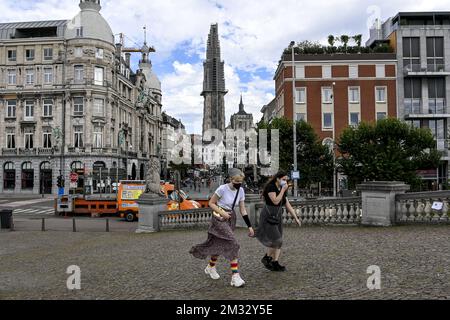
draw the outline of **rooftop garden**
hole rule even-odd
[[[393,53],[394,51],[390,45],[385,43],[380,43],[373,47],[362,46],[362,34],[352,36],[344,35],[338,36],[328,35],[328,45],[323,45],[318,42],[314,42],[306,40],[298,43],[295,45],[294,50],[295,54],[350,54],[373,53]],[[291,47],[289,47],[284,50],[284,54],[291,54]]]

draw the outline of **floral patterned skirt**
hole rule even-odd
[[[239,257],[240,246],[235,238],[234,231],[236,227],[236,214],[234,211],[230,213],[231,219],[227,221],[221,221],[213,216],[211,222],[208,232],[208,239],[203,243],[192,247],[189,252],[196,258],[204,260],[211,256],[221,256],[230,261],[240,258]]]

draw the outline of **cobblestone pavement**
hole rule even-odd
[[[190,246],[205,241],[206,231],[183,231],[141,235],[130,233],[10,232],[0,232],[0,299],[7,299],[341,299],[450,299],[450,226],[408,226],[390,228],[330,227],[286,228],[285,233],[285,245],[281,261],[289,270],[285,273],[272,273],[264,269],[260,261],[264,253],[262,246],[254,239],[248,238],[245,230],[238,230],[237,235],[241,245],[241,273],[247,284],[243,289],[230,288],[228,263],[220,258],[218,268],[222,278],[215,282],[202,273],[207,262],[192,258],[188,253]],[[66,269],[69,265],[78,265],[81,269],[81,291],[69,291],[66,287],[67,276]],[[381,268],[382,290],[371,291],[367,289],[367,268],[373,264]]]

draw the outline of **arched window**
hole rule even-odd
[[[14,165],[12,162],[6,162],[4,166],[4,189],[7,190],[14,190],[15,188],[15,177],[16,173]]]
[[[49,162],[44,162],[42,163],[41,164],[40,169],[43,170],[49,170],[53,169],[51,167],[51,163]]]
[[[83,165],[82,162],[76,161],[74,162],[72,162],[71,166],[71,170],[74,171],[78,170],[83,169]]]
[[[24,162],[22,165],[22,189],[24,190],[33,189],[34,187],[34,172],[33,167],[31,162]]]

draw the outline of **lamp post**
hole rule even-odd
[[[336,110],[335,103],[335,96],[334,91],[335,93],[335,87],[336,83],[334,81],[332,85],[332,90],[333,112],[333,116],[332,120],[333,126],[333,136],[332,138],[333,142],[332,146],[333,160],[333,197],[336,198],[337,196],[337,179],[336,174],[337,176],[336,165],[336,150],[335,145],[336,147],[335,136],[335,108]]]
[[[290,45],[291,49],[292,63],[292,89],[293,111],[293,140],[294,172],[297,172],[298,168],[297,159],[297,133],[296,126],[297,122],[295,108],[296,104],[295,89],[295,81],[296,77],[295,66],[295,54],[294,56],[295,41],[291,41]],[[294,178],[294,197],[296,198],[298,195],[298,180]]]

